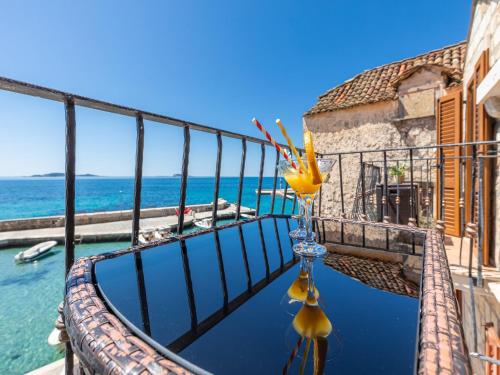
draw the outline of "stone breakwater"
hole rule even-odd
[[[47,216],[49,217],[30,218],[24,219],[4,220],[0,221],[0,232],[27,230],[64,227],[65,221],[64,216]],[[75,217],[75,226],[83,225],[96,224],[132,220],[133,214],[133,210],[123,210],[119,211],[112,211],[88,213],[77,214]],[[177,215],[175,211],[177,207],[165,207],[141,209],[141,219],[154,218],[159,217],[172,216]],[[213,203],[193,205],[186,206],[196,213],[200,213],[212,211]],[[218,204],[218,210],[223,210],[229,208],[229,203],[223,199],[219,199]]]

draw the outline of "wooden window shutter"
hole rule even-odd
[[[475,66],[474,73],[468,84],[467,99],[466,134],[465,141],[486,141],[492,139],[492,131],[486,111],[483,104],[476,103],[476,94],[477,88],[486,75],[489,69],[489,50],[485,50],[481,55]],[[491,238],[491,220],[489,220],[491,213],[491,204],[490,200],[491,190],[492,161],[489,159],[485,159],[483,164],[484,168],[483,175],[483,221],[484,225],[482,229],[483,235],[483,261],[484,265],[489,265],[489,254]],[[469,159],[466,163],[465,188],[465,216],[466,222],[478,223],[478,196],[479,186],[478,175],[476,178],[474,190],[475,190],[474,217],[470,217],[471,202],[470,198],[472,175],[472,164]],[[485,155],[491,146],[483,145],[477,148],[478,154]],[[467,147],[467,156],[472,156],[472,147]]]
[[[495,359],[500,360],[500,340],[498,336],[495,328],[493,324],[490,323],[485,326],[486,333],[485,331],[485,343],[486,341],[485,355],[491,358]],[[493,364],[489,362],[486,362],[485,368],[485,374],[492,375],[500,375],[500,366]]]
[[[460,181],[459,177],[460,159],[460,147],[449,147],[438,150],[438,160],[440,160],[441,153],[443,153],[444,159],[444,181],[440,181],[440,174],[438,170],[437,182],[438,202],[442,202],[439,195],[441,191],[441,184],[443,184],[443,205],[444,219],[446,228],[445,233],[449,235],[460,236],[460,209],[459,205],[460,193]],[[439,98],[437,104],[437,140],[438,144],[447,144],[460,143],[461,139],[462,107],[462,90],[456,90],[448,94]]]

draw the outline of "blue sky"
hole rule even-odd
[[[318,95],[364,70],[465,40],[470,14],[470,0],[426,1],[294,1],[201,1],[32,1],[5,1],[2,5],[0,28],[0,75],[251,135],[260,136],[249,120],[255,116],[278,136],[274,120],[281,118],[297,144],[301,144],[301,117],[315,102]],[[0,176],[18,176],[64,170],[64,112],[61,104],[0,91]],[[135,119],[79,108],[77,112],[77,172],[120,176],[133,174],[135,149]],[[144,175],[167,175],[179,172],[182,149],[182,134],[180,129],[146,122]],[[215,136],[194,133],[192,137],[191,175],[211,175],[215,169]],[[222,175],[236,175],[239,167],[240,145],[238,141],[224,139]],[[248,156],[248,175],[257,175],[259,148],[251,145]],[[269,149],[265,172],[269,175],[274,159],[274,152]]]

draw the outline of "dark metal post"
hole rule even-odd
[[[476,169],[476,161],[477,154],[476,149],[476,145],[472,145],[472,163],[471,161],[472,169],[471,183],[470,202],[470,222],[472,223],[474,222],[475,204],[475,191]],[[473,248],[474,236],[470,236],[469,249],[469,255],[468,274],[469,278],[472,278],[472,266]]]
[[[341,196],[341,215],[344,219],[345,215],[345,209],[344,198],[343,185],[342,164],[342,155],[340,154],[338,155],[339,175],[340,192]],[[341,242],[343,245],[344,241],[344,223],[342,222],[340,223],[341,227]]]
[[[478,192],[478,224],[477,231],[478,235],[477,258],[477,266],[478,270],[477,281],[477,286],[482,287],[483,285],[482,274],[484,237],[484,232],[483,230],[484,226],[483,217],[484,201],[483,192],[484,160],[482,156],[480,155],[478,160],[479,164]]]
[[[364,153],[360,152],[359,157],[360,161],[361,175],[361,186],[362,202],[362,206],[363,220],[366,220],[366,204],[365,199],[366,195],[365,178],[365,164],[363,160],[363,154]],[[362,246],[365,247],[366,242],[365,225],[362,225]]]
[[[223,292],[224,306],[226,308],[228,304],[228,293],[224,264],[223,259],[220,242],[218,230],[216,229],[214,232],[215,245],[216,249],[219,269],[220,279],[221,277],[221,284]]]
[[[136,116],[136,127],[137,131],[136,148],[135,180],[134,187],[134,201],[132,227],[132,236],[131,240],[132,246],[136,246],[138,243],[138,238],[140,223],[141,199],[142,178],[143,158],[144,134],[144,126],[142,114],[138,113]],[[142,321],[143,325],[143,330],[146,334],[150,335],[150,324],[147,297],[144,278],[142,257],[140,252],[135,252],[134,257],[140,304]]]
[[[196,330],[198,320],[197,317],[197,313],[195,299],[193,289],[189,260],[187,252],[187,248],[184,240],[180,240],[180,245],[183,264],[184,273],[187,293],[188,293],[188,301],[190,310],[191,324],[192,329]]]
[[[272,195],[271,200],[271,204],[270,213],[272,214],[274,213],[274,209],[276,190],[278,173],[278,168],[280,157],[280,153],[277,149],[276,151],[276,159],[274,172],[273,187]]]
[[[285,180],[285,185],[283,197],[281,210],[281,214],[283,215],[285,211],[287,198],[288,192],[288,185],[286,181]]]
[[[284,264],[284,259],[283,252],[279,235],[279,231],[276,218],[274,216],[273,220],[274,224],[274,228],[277,241],[278,248],[280,257],[280,268],[283,268]]]
[[[260,239],[264,257],[266,269],[266,278],[269,278],[270,273],[268,256],[262,227],[262,223],[261,220],[258,220],[258,224]]]
[[[65,277],[74,263],[75,233],[75,176],[76,160],[75,156],[76,146],[76,129],[75,106],[73,97],[65,97],[66,138],[65,141],[66,146],[65,155]],[[65,345],[65,372],[67,375],[72,374],[74,365],[73,360],[73,352],[69,340]]]
[[[388,216],[389,208],[389,203],[388,184],[388,180],[387,157],[387,153],[384,149],[383,153],[384,175],[384,194],[382,199],[383,209],[383,221],[386,222],[390,221],[390,217]],[[389,231],[386,227],[386,249],[389,250]]]
[[[246,153],[247,147],[245,138],[243,138],[242,141],[242,153],[240,167],[239,183],[238,190],[238,199],[236,215],[236,220],[240,220],[241,206],[242,193],[245,167],[246,159]]]
[[[418,227],[418,225],[416,222],[415,213],[416,195],[415,197],[414,182],[413,161],[413,149],[409,149],[410,169],[410,202],[409,200],[410,206],[410,216],[414,221],[415,219],[415,223]],[[417,191],[418,193],[418,188]],[[412,221],[411,219],[410,222]]]
[[[387,158],[387,153],[384,149],[383,154],[384,174],[384,195],[385,199],[383,199],[383,212],[384,220],[387,220],[389,209],[388,179]]]
[[[184,144],[183,151],[182,168],[181,185],[180,190],[179,213],[177,230],[177,234],[182,234],[184,226],[184,213],[186,197],[186,193],[188,174],[189,159],[190,147],[190,130],[188,124],[184,128]]]
[[[138,113],[136,119],[137,136],[136,141],[136,154],[135,173],[134,196],[133,218],[132,227],[132,246],[136,246],[138,243],[138,239],[140,224],[141,198],[142,179],[143,159],[144,135],[144,126],[142,114]]]
[[[415,208],[418,192],[419,190],[417,186],[417,192],[415,195],[414,184],[413,159],[413,149],[409,149],[410,169],[410,202],[409,200],[410,206],[410,217],[408,225],[413,226],[418,226],[415,213]],[[412,254],[415,254],[415,234],[412,230]]]
[[[255,216],[259,216],[262,186],[263,172],[264,168],[265,156],[265,146],[262,142],[261,147],[261,157],[259,175],[256,206],[256,212]]]
[[[444,177],[444,153],[442,148],[440,148],[440,166],[439,164],[440,172],[440,203],[439,201],[440,207],[440,220],[445,221],[444,200],[444,182],[445,184]]]
[[[217,156],[216,165],[215,178],[214,195],[213,199],[212,220],[212,225],[211,223],[212,228],[216,226],[217,219],[218,203],[219,194],[220,178],[221,161],[222,155],[222,140],[221,133],[218,131],[216,135],[217,137]]]
[[[246,246],[243,232],[242,227],[241,225],[238,225],[238,229],[239,233],[240,243],[242,251],[245,268],[247,281],[247,287],[248,291],[251,291],[252,287],[252,283],[250,270],[247,252],[246,250]]]

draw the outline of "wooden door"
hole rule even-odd
[[[492,139],[492,132],[490,123],[483,104],[476,103],[476,92],[478,86],[486,75],[489,67],[489,53],[486,49],[481,55],[475,66],[474,73],[467,86],[467,104],[466,127],[465,141],[469,142],[478,141],[486,141]],[[491,212],[491,187],[492,163],[491,159],[484,159],[483,164],[483,183],[482,187],[483,193],[483,226],[482,230],[483,236],[483,264],[488,266],[492,226],[490,222]],[[479,204],[478,200],[479,182],[477,172],[474,188],[475,193],[474,198],[474,213],[471,219],[472,161],[467,160],[466,164],[465,187],[465,216],[466,222],[471,222],[478,223],[478,208]],[[491,146],[482,145],[476,148],[478,155],[486,155]],[[472,147],[467,147],[467,155],[472,156]],[[474,246],[476,250],[477,242]]]
[[[438,150],[437,154],[439,162],[442,152],[444,159],[444,182],[440,178],[441,175],[438,169],[437,188],[438,202],[441,202],[441,184],[443,184],[443,213],[444,217],[440,217],[445,223],[446,228],[445,233],[449,235],[460,236],[460,209],[459,205],[460,193],[460,180],[459,176],[460,162],[460,147],[447,147]],[[460,143],[461,139],[462,97],[462,91],[458,89],[438,99],[437,108],[437,140],[438,144],[451,144]]]

